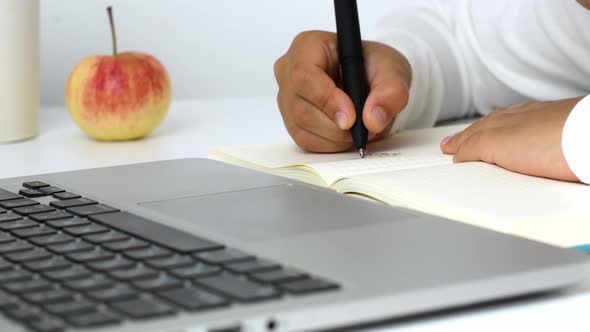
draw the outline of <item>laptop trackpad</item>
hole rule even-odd
[[[159,213],[177,218],[190,223],[196,223],[207,231],[233,237],[242,240],[257,241],[272,240],[311,233],[365,226],[412,217],[410,213],[366,203],[357,199],[320,191],[297,185],[284,185],[199,196],[186,197],[160,201],[145,202],[139,204]]]

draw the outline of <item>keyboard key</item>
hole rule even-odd
[[[5,222],[0,223],[0,230],[7,231],[19,229],[26,228],[34,227],[39,225],[40,224],[32,220],[26,219],[22,219],[18,220]]]
[[[24,294],[24,298],[28,301],[40,305],[45,305],[50,304],[67,301],[71,301],[74,299],[74,295],[71,291],[60,288],[54,288],[52,289],[46,290],[38,292],[31,292],[33,293]]]
[[[31,322],[27,322],[27,324],[33,331],[38,332],[63,332],[66,328],[63,322],[51,318],[47,318],[36,321]]]
[[[255,260],[240,262],[230,263],[225,265],[225,268],[233,272],[238,273],[250,273],[263,271],[276,270],[282,267],[278,264],[270,261],[259,259]]]
[[[21,199],[22,197],[22,196],[6,190],[1,188],[0,189],[0,201],[5,201],[10,200]]]
[[[95,312],[96,303],[95,304],[84,299],[77,299],[77,300],[66,302],[50,304],[45,306],[45,309],[49,312],[53,314],[62,316],[67,315],[67,316],[86,313]]]
[[[282,269],[278,270],[268,271],[259,272],[255,273],[250,276],[254,280],[265,283],[277,283],[297,280],[304,279],[308,277],[308,275],[299,271],[291,269]]]
[[[223,250],[218,250],[200,253],[195,254],[196,258],[210,264],[224,264],[232,262],[245,261],[249,260],[253,260],[256,258],[253,256],[235,249],[225,249]]]
[[[79,217],[71,218],[72,217],[65,219],[51,220],[47,221],[47,224],[55,228],[63,228],[76,226],[87,225],[91,223],[86,219],[78,218]]]
[[[174,309],[168,305],[156,300],[152,299],[135,299],[113,303],[112,307],[118,310],[134,319],[149,318],[156,317],[154,316],[170,315],[175,313]]]
[[[0,244],[0,254],[6,254],[16,252],[25,251],[30,250],[34,248],[32,245],[25,241],[21,240],[19,240],[12,242],[8,243]]]
[[[191,287],[189,288],[185,288],[175,289],[159,292],[159,295],[168,301],[177,305],[187,310],[199,310],[230,305],[229,301],[219,296],[198,288]]]
[[[184,282],[178,279],[173,277],[166,274],[160,274],[158,277],[150,279],[134,281],[133,284],[137,288],[148,291],[157,291],[169,289],[174,288],[178,288],[183,286]]]
[[[15,265],[11,262],[4,260],[6,259],[0,258],[0,271],[11,270],[14,266]]]
[[[120,241],[105,243],[102,244],[102,246],[107,248],[113,251],[121,252],[121,251],[137,249],[144,248],[146,248],[150,246],[147,242],[133,238],[130,239],[121,241]]]
[[[37,190],[45,194],[46,195],[51,195],[62,192],[64,192],[66,191],[62,189],[54,186],[46,186],[44,187],[38,188]]]
[[[317,278],[309,279],[298,280],[280,284],[280,287],[290,293],[297,295],[301,294],[305,294],[323,291],[330,290],[334,290],[340,288],[337,284]]]
[[[89,225],[76,226],[64,228],[63,231],[73,235],[79,236],[93,234],[105,232],[109,231],[109,229],[101,225],[95,224],[87,224]]]
[[[136,263],[118,255],[112,259],[100,261],[91,262],[87,265],[94,270],[103,271],[107,271],[119,269],[127,269],[133,267]]]
[[[64,285],[69,288],[79,291],[93,291],[101,289],[106,289],[114,286],[115,282],[112,280],[102,275],[96,274],[85,278],[72,280],[64,282]]]
[[[127,285],[119,283],[109,288],[96,291],[92,291],[87,294],[90,298],[95,300],[99,302],[112,302],[137,298],[139,296],[139,292],[133,288]]]
[[[156,268],[163,269],[168,269],[187,266],[191,265],[200,264],[187,255],[183,255],[175,254],[175,255],[163,258],[153,259],[147,261],[146,263],[151,266]]]
[[[12,261],[19,262],[19,263],[40,260],[48,259],[52,257],[52,254],[48,252],[42,248],[33,248],[35,249],[15,253],[5,254],[6,258]]]
[[[129,236],[123,233],[122,233],[115,231],[108,231],[108,232],[96,234],[88,235],[84,235],[84,239],[89,241],[90,242],[99,244],[101,243],[108,242],[112,242],[124,240],[129,238]]]
[[[49,186],[50,185],[46,183],[41,181],[31,181],[27,182],[24,182],[22,185],[23,187],[31,189],[36,189]]]
[[[87,242],[80,240],[72,242],[51,245],[47,248],[55,253],[64,254],[75,252],[88,251],[93,249],[94,247],[93,245]]]
[[[97,202],[93,200],[86,198],[75,198],[77,199],[60,200],[51,202],[50,205],[56,208],[61,209],[71,208],[71,207],[88,205],[97,204]]]
[[[41,225],[42,226],[21,229],[13,230],[12,233],[13,234],[20,237],[24,238],[47,235],[56,234],[57,232],[55,229]]]
[[[117,317],[112,314],[103,312],[96,312],[92,313],[78,315],[74,315],[66,317],[67,321],[74,326],[83,328],[88,327],[96,327],[115,324],[120,322],[121,320]]]
[[[16,208],[13,211],[21,215],[28,215],[37,213],[41,213],[50,212],[55,210],[54,208],[44,205],[35,205],[31,206],[28,206]]]
[[[95,221],[151,241],[171,249],[182,252],[191,252],[216,249],[224,247],[220,245],[190,234],[127,212],[112,213],[90,216],[91,220]]]
[[[73,265],[66,269],[48,271],[44,271],[43,274],[48,278],[52,280],[61,282],[65,280],[70,280],[86,278],[95,274],[95,272],[91,271],[84,267],[80,265]]]
[[[200,277],[213,275],[221,273],[222,269],[218,266],[214,266],[202,263],[196,263],[189,266],[171,269],[170,272],[173,275],[180,278],[190,279]]]
[[[122,253],[126,256],[136,260],[146,260],[160,258],[170,256],[173,254],[170,250],[159,247],[153,246],[149,246],[151,247],[145,248],[125,251]]]
[[[2,291],[0,291],[0,311],[8,310],[16,308],[20,307],[19,306],[20,302],[17,298],[6,293]]]
[[[51,212],[42,213],[30,215],[29,218],[41,222],[46,222],[52,220],[56,220],[68,218],[72,218],[74,216],[70,214],[63,211],[53,211]]]
[[[42,197],[47,195],[35,189],[32,189],[26,188],[24,189],[20,189],[19,192],[20,195],[31,198],[36,197]]]
[[[28,269],[39,272],[53,270],[58,270],[68,268],[71,266],[71,262],[62,257],[55,256],[48,259],[36,261],[25,262],[25,265]]]
[[[40,291],[41,292],[34,292],[23,294],[23,298],[32,303],[39,305],[49,305],[59,303],[75,301],[74,293],[64,289],[60,288],[52,288],[52,289]]]
[[[69,192],[59,192],[61,193],[57,193],[53,194],[53,197],[62,200],[73,199],[77,198],[81,198],[81,196],[77,194]]]
[[[252,302],[275,298],[279,297],[281,295],[274,287],[260,284],[256,282],[241,278],[228,274],[219,275],[195,279],[195,282],[202,286],[235,299],[236,300],[242,302]]]
[[[66,209],[66,211],[79,216],[83,217],[87,217],[91,215],[114,212],[120,211],[119,210],[103,204],[95,204],[93,205],[87,205],[74,207]]]
[[[0,223],[8,222],[11,221],[23,219],[21,218],[23,217],[19,215],[11,212],[7,212],[9,213],[4,213],[0,214]]]
[[[140,264],[139,264],[131,268],[114,270],[108,272],[112,277],[119,280],[126,281],[154,278],[158,276],[159,272]]]
[[[33,274],[25,270],[19,269],[12,269],[14,270],[1,271],[0,274],[0,283],[2,284],[10,282],[23,281],[32,280],[33,278]]]
[[[0,244],[2,244],[12,242],[16,240],[13,236],[8,233],[2,232],[0,232]]]
[[[36,205],[40,204],[40,203],[34,200],[29,199],[25,198],[22,198],[22,199],[3,201],[0,202],[0,206],[6,209],[11,209],[21,207]]]
[[[4,314],[14,320],[22,322],[26,322],[37,321],[41,320],[41,317],[43,314],[39,309],[29,306],[21,302],[16,308],[4,311]]]
[[[46,246],[54,244],[73,242],[74,240],[75,239],[71,236],[67,234],[63,233],[59,233],[57,234],[48,235],[42,236],[38,236],[32,237],[28,239],[29,241],[42,246]]]
[[[33,280],[13,282],[7,283],[3,285],[3,288],[13,293],[21,294],[26,293],[30,293],[50,290],[52,287],[51,283],[43,279],[33,279]]]
[[[115,254],[99,247],[89,251],[77,252],[67,254],[68,258],[77,262],[88,262],[93,261],[108,260],[114,258]]]

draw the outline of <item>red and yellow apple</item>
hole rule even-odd
[[[108,8],[113,34],[113,56],[94,56],[83,59],[73,70],[68,79],[65,92],[66,106],[75,123],[88,135],[98,140],[106,140],[111,141],[136,139],[144,137],[154,130],[162,121],[167,113],[171,102],[171,84],[168,73],[162,64],[154,57],[147,54],[135,52],[117,53],[116,46],[116,41],[110,8]]]

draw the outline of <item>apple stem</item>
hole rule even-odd
[[[110,23],[112,37],[113,51],[113,56],[115,56],[116,57],[118,53],[117,50],[117,44],[116,33],[115,29],[113,16],[112,11],[112,7],[108,5],[107,10]]]

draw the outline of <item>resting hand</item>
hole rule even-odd
[[[447,154],[454,154],[454,162],[481,161],[497,165],[509,170],[530,175],[568,181],[579,181],[568,166],[562,151],[561,140],[563,127],[568,116],[574,107],[582,98],[576,98],[547,102],[531,102],[509,108],[494,111],[454,136],[446,138],[441,144],[441,150]]]

